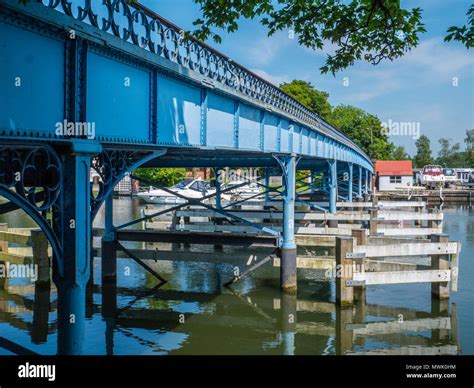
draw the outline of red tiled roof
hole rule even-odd
[[[375,162],[375,169],[376,173],[380,176],[412,176],[412,160],[391,161],[383,160],[379,160]]]

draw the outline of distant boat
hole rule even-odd
[[[263,194],[261,188],[257,183],[250,182],[244,185],[245,181],[234,181],[223,186],[223,189],[229,189],[228,193],[232,194],[232,200],[236,201],[241,200],[245,200],[250,198],[254,201],[262,200],[261,196],[257,197],[262,194]],[[240,186],[238,185],[243,185],[232,190],[231,187],[236,186]]]
[[[444,181],[444,186],[448,189],[451,185],[455,185],[457,183],[461,183],[461,179],[457,177],[457,174],[455,170],[451,168],[445,168],[443,169]]]
[[[444,177],[443,168],[438,165],[428,165],[424,166],[421,174],[421,184],[431,189],[444,185]]]
[[[194,198],[198,199],[215,193],[216,189],[210,185],[210,182],[202,180],[200,177],[196,179],[190,179],[184,180],[169,188],[169,190],[188,198]],[[160,189],[153,189],[152,187],[147,191],[138,193],[137,196],[148,203],[159,204],[175,204],[186,203],[185,199],[177,196],[167,191]],[[220,195],[223,201],[229,201],[232,197],[225,193]],[[212,198],[212,202],[216,199]],[[209,202],[208,198],[205,202]]]

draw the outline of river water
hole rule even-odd
[[[432,302],[429,284],[370,286],[367,290],[366,303],[347,311],[334,308],[335,291],[333,282],[328,281],[321,270],[299,270],[298,295],[282,295],[279,289],[279,270],[268,264],[229,288],[224,288],[220,285],[233,276],[232,251],[214,252],[203,246],[200,252],[208,251],[215,263],[171,262],[156,262],[152,267],[169,281],[156,289],[158,281],[130,259],[118,259],[118,287],[117,302],[120,313],[115,320],[103,319],[100,285],[100,262],[97,258],[94,263],[94,283],[93,304],[89,306],[84,347],[85,354],[130,354],[134,355],[197,354],[305,354],[316,355],[349,354],[474,354],[474,212],[465,207],[445,208],[444,233],[462,243],[459,268],[459,291],[453,294],[447,303]],[[21,287],[29,281],[12,279],[9,291],[0,291],[0,336],[40,354],[55,354],[57,350],[57,334],[56,295],[54,287],[50,295],[51,301],[34,307],[34,290],[30,287]],[[115,222],[119,224],[139,217],[142,204],[137,199],[121,198],[114,200]],[[34,223],[24,214],[18,211],[1,217],[0,222],[7,222],[10,227],[34,227]],[[103,213],[98,215],[97,226],[102,225]],[[0,346],[0,355],[12,353]],[[144,247],[141,242],[129,247]]]

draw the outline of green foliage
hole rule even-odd
[[[454,41],[459,41],[468,48],[474,47],[474,4],[472,4],[469,9],[467,13],[468,20],[468,24],[461,27],[454,26],[450,27],[447,31],[448,35],[447,34],[444,40],[447,42]]]
[[[331,123],[344,134],[357,144],[371,159],[390,159],[392,152],[393,146],[388,140],[388,136],[384,133],[381,121],[375,116],[370,114],[359,108],[348,105],[341,105],[334,108],[331,117]]]
[[[428,137],[422,134],[417,140],[415,144],[417,149],[417,152],[413,160],[415,167],[420,168],[424,167],[425,165],[432,164],[433,160],[432,153],[430,145],[430,141]]]
[[[322,73],[335,73],[350,66],[357,60],[364,60],[375,65],[384,60],[392,60],[402,56],[418,44],[418,35],[426,31],[421,20],[421,8],[414,8],[410,10],[401,8],[400,1],[386,0],[353,0],[349,1],[333,0],[316,0],[312,1],[292,0],[280,0],[276,2],[269,0],[228,1],[224,0],[195,0],[201,7],[202,18],[195,20],[194,25],[198,28],[193,34],[199,39],[205,40],[211,36],[217,44],[223,39],[211,29],[221,29],[229,33],[237,31],[239,27],[239,19],[259,19],[261,24],[267,28],[269,36],[283,30],[293,31],[300,45],[315,50],[322,50],[327,43],[338,47],[333,55],[328,55],[325,65],[320,68]]]
[[[316,89],[308,82],[300,80],[294,80],[290,83],[284,83],[280,85],[281,89],[304,105],[309,109],[318,114],[326,120],[330,120],[332,108],[330,103],[328,102],[329,94],[325,92]]]
[[[315,89],[310,83],[299,80],[293,80],[290,84],[285,83],[279,86],[294,98],[321,116],[353,141],[372,159],[391,159],[394,147],[389,141],[380,121],[376,116],[372,115],[357,107],[346,105],[341,105],[333,108],[328,101],[329,96],[328,93]]]
[[[405,160],[410,159],[410,157],[403,146],[395,146],[392,152],[392,156],[391,159],[396,160]]]
[[[137,177],[156,182],[161,185],[167,187],[171,186],[177,183],[185,178],[186,173],[186,169],[182,168],[138,168],[134,173]]]
[[[441,138],[439,141],[441,147],[436,162],[438,164],[445,167],[454,167],[452,164],[454,158],[456,157],[460,150],[460,145],[461,144],[457,143],[453,145],[451,143],[451,139]]]
[[[467,167],[474,168],[474,129],[472,129],[466,131],[466,137],[464,141],[466,146],[466,155]]]
[[[470,167],[474,167],[473,158],[473,140],[474,130],[469,130],[471,131],[466,131],[466,137],[465,141],[466,145],[466,150],[461,152],[461,145],[458,143],[452,144],[451,139],[441,138],[439,141],[441,148],[438,155],[436,162],[441,165],[445,167],[455,168]]]

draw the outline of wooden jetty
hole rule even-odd
[[[383,200],[407,201],[413,198],[424,201],[431,206],[438,206],[442,204],[450,205],[448,204],[459,205],[463,204],[472,206],[474,198],[472,184],[461,187],[458,187],[453,189],[439,188],[435,190],[431,190],[423,187],[411,187],[400,190],[378,192],[378,196]]]
[[[425,201],[383,201],[376,197],[370,202],[337,202],[337,213],[316,211],[306,204],[297,208],[294,214],[296,244],[300,247],[296,260],[296,268],[325,271],[327,281],[336,283],[336,304],[292,299],[283,292],[281,300],[275,300],[272,308],[287,314],[290,310],[336,312],[335,327],[308,322],[297,322],[294,327],[285,324],[284,331],[318,335],[336,335],[337,354],[352,354],[354,342],[365,336],[388,336],[403,332],[426,330],[440,332],[453,329],[452,319],[443,315],[436,317],[408,313],[402,325],[391,320],[373,323],[365,322],[364,316],[375,307],[363,307],[366,303],[366,288],[375,285],[421,283],[430,283],[434,302],[444,303],[452,292],[457,292],[460,244],[442,233],[443,215],[442,211],[427,209]],[[153,275],[163,280],[153,268],[152,261],[179,261],[226,262],[238,268],[237,274],[225,284],[230,284],[241,279],[267,263],[279,268],[282,260],[278,252],[279,236],[265,233],[266,226],[278,232],[283,218],[280,201],[270,201],[261,206],[241,206],[229,210],[227,215],[214,210],[192,206],[174,211],[168,220],[152,218],[157,209],[145,208],[142,215],[149,217],[143,224],[143,229],[118,229],[114,231],[115,241],[93,246],[93,256],[102,257],[103,279],[101,290],[104,296],[102,310],[103,317],[115,317],[117,323],[124,327],[147,326],[176,321],[178,313],[136,310],[118,312],[116,307],[117,287],[107,283],[107,275],[113,274],[116,266],[104,267],[104,256],[113,261],[132,258]],[[42,342],[55,327],[48,323],[48,314],[56,308],[56,303],[50,303],[51,284],[50,265],[51,250],[43,233],[38,230],[11,228],[3,223],[0,227],[0,261],[21,264],[37,264],[41,270],[35,285],[18,287],[16,292],[5,280],[1,284],[6,302],[0,305],[0,318],[22,329],[31,331],[35,342]],[[413,347],[402,340],[398,349],[378,349],[370,352],[388,354],[456,354],[459,350],[450,338],[444,345]],[[245,327],[258,325],[263,330],[272,330],[264,321],[255,322],[244,317],[232,317],[233,325]],[[17,315],[34,313],[33,321],[42,323],[35,326],[21,320]],[[221,254],[211,254],[190,249],[194,245],[207,247]],[[304,247],[326,249],[325,254],[305,254]],[[128,241],[143,242],[142,247],[127,249],[121,244]],[[232,223],[233,217],[248,220],[259,226]],[[108,231],[96,229],[93,233],[95,237],[104,237]],[[162,298],[179,298],[180,292],[173,296],[162,292]],[[33,299],[21,297],[21,292],[33,294]],[[219,326],[228,324],[224,318],[219,318]],[[259,309],[259,314],[272,316]],[[313,202],[317,207],[322,202]]]
[[[301,247],[335,247],[335,253],[316,256],[297,255],[296,268],[329,270],[337,268],[356,268],[341,276],[334,276],[338,295],[337,302],[342,305],[354,303],[354,295],[364,294],[365,287],[376,284],[431,283],[434,296],[442,300],[449,297],[449,283],[452,291],[457,291],[458,260],[461,247],[458,242],[450,241],[448,236],[442,235],[443,213],[437,209],[427,209],[425,201],[385,201],[374,195],[371,202],[337,202],[337,213],[329,213],[311,209],[311,205],[320,206],[325,202],[306,203],[295,210],[294,217],[296,243]],[[190,241],[197,236],[213,236],[208,243],[221,246],[231,244],[236,233],[240,240],[237,245],[246,239],[251,246],[253,239],[265,236],[264,227],[280,231],[283,217],[280,201],[253,202],[230,209],[224,214],[216,210],[192,206],[174,211],[167,221],[160,218],[154,219],[155,209],[148,207],[142,211],[144,216],[149,217],[143,225],[144,231],[127,231],[135,236],[132,241],[163,241],[162,238],[150,240],[148,236],[169,234],[178,241]],[[135,251],[144,258],[159,257],[172,260],[189,260],[190,253],[173,250],[153,254]],[[251,263],[255,264],[258,259],[251,260],[251,249],[247,254],[243,251],[229,253],[229,261]],[[209,255],[196,253],[195,260],[210,261]],[[251,225],[233,223],[233,217],[255,223]],[[270,259],[274,266],[280,266],[280,258],[276,255]],[[240,270],[247,274],[251,272],[248,264]],[[415,262],[423,259],[428,263],[423,265]],[[261,254],[262,260],[269,258]],[[270,241],[273,237],[266,236]]]

